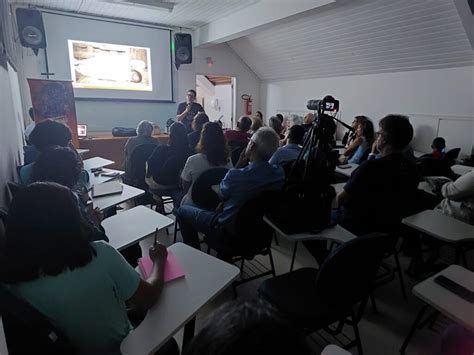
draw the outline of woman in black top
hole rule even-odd
[[[180,184],[180,174],[188,157],[193,153],[189,146],[187,134],[185,126],[179,122],[175,122],[170,129],[170,139],[168,144],[158,146],[147,161],[146,170],[146,181],[155,196],[171,195],[176,206],[182,197],[182,190],[179,188]]]

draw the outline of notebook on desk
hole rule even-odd
[[[172,252],[168,251],[167,258],[165,266],[164,281],[167,282],[185,276],[184,272],[181,267],[178,263],[175,257]],[[138,259],[138,265],[143,276],[146,280],[150,275],[153,268],[153,262],[149,256]]]
[[[92,195],[94,198],[116,194],[121,194],[123,190],[123,185],[121,184],[117,181],[110,181],[112,182],[107,182],[93,185],[92,190]]]

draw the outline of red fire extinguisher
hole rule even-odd
[[[244,100],[245,104],[245,114],[247,115],[251,115],[252,113],[252,101],[251,96],[247,94],[240,95],[242,96],[240,97]]]

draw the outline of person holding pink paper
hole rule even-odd
[[[120,343],[132,329],[132,325],[127,316],[127,308],[131,306],[145,311],[155,305],[163,289],[167,251],[165,247],[155,243],[150,250],[150,257],[153,262],[152,271],[146,281],[128,264],[118,251],[103,241],[90,242],[84,235],[81,225],[81,217],[76,196],[69,188],[55,183],[47,182],[38,182],[30,185],[17,193],[11,204],[5,246],[1,251],[0,260],[0,282],[7,286],[13,294],[26,301],[49,319],[63,333],[77,350],[77,354],[120,354]],[[177,347],[174,343],[170,352],[165,354],[177,354]]]

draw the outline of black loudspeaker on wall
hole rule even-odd
[[[20,8],[16,8],[16,17],[18,26],[18,30],[20,39],[22,46],[32,48],[35,54],[37,55],[40,48],[47,48],[46,40],[43,22],[41,12],[32,9]]]
[[[191,34],[183,33],[175,33],[174,37],[175,49],[175,61],[176,69],[180,69],[179,68],[181,64],[188,64],[192,63],[192,39]]]

